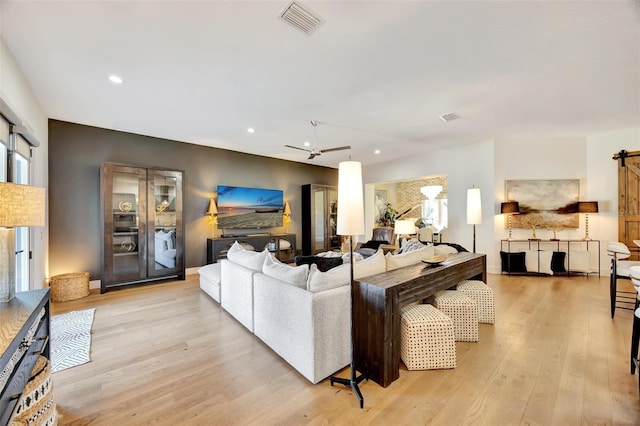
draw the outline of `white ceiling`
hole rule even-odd
[[[371,164],[449,146],[467,144],[495,138],[581,136],[640,124],[640,11],[636,1],[301,1],[326,21],[309,37],[278,18],[288,1],[0,1],[1,34],[49,118],[331,167],[348,158]],[[283,147],[314,140],[310,119],[325,122],[316,129],[319,149],[350,144],[353,150],[328,153],[307,162],[307,153]],[[446,124],[437,117],[454,111],[463,118]],[[113,72],[126,81],[117,87],[106,79]],[[248,126],[257,130],[248,135]]]

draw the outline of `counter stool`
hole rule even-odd
[[[638,365],[638,355],[640,340],[640,266],[634,266],[629,269],[631,281],[634,286],[636,291],[635,308],[632,329],[631,353],[630,360],[630,368],[631,374],[635,374],[636,369]],[[640,386],[640,376],[639,378],[639,388]]]
[[[458,283],[456,290],[465,294],[475,300],[478,308],[478,320],[480,323],[493,324],[495,323],[495,301],[493,289],[492,289],[483,282],[479,280],[466,280]]]
[[[623,260],[630,257],[631,253],[628,247],[623,242],[609,242],[607,246],[607,253],[611,258],[610,287],[610,300],[611,318],[614,318],[616,307],[622,309],[635,310],[632,306],[636,303],[634,292],[621,291],[617,289],[617,283],[618,279],[630,279],[630,269],[635,266],[640,266],[640,261],[635,261]]]
[[[476,302],[470,297],[462,292],[449,290],[444,290],[435,294],[433,305],[453,320],[455,336],[456,342],[479,342],[478,319],[478,311]]]
[[[423,304],[421,305],[410,305],[402,308],[401,323],[401,337],[400,356],[408,370],[441,369],[456,368],[456,352],[454,327],[452,319],[431,305]]]

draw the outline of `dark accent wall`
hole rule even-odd
[[[100,169],[104,161],[150,167],[164,167],[184,171],[184,210],[186,267],[197,267],[206,263],[206,239],[210,236],[211,228],[205,215],[210,197],[214,197],[218,184],[267,188],[284,190],[284,199],[290,203],[293,221],[288,226],[288,232],[297,234],[297,247],[301,248],[301,185],[308,183],[337,185],[337,169],[316,166],[128,133],[53,120],[49,120],[49,277],[62,273],[84,271],[90,272],[92,280],[100,278],[102,241],[100,201]],[[285,228],[274,228],[270,232],[284,232]]]

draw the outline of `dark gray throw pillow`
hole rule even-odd
[[[565,264],[566,252],[560,252],[554,251],[552,255],[551,266],[551,270],[555,273],[566,273]]]
[[[500,251],[502,270],[504,272],[527,272],[525,264],[525,252],[508,252]]]
[[[331,257],[309,256],[301,256],[299,255],[294,258],[297,267],[303,264],[316,264],[319,271],[324,272],[329,270],[334,267],[342,265],[343,261],[342,257]]]

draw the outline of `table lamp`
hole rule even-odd
[[[15,227],[45,226],[45,189],[37,187],[12,183],[2,182],[0,186],[0,226],[5,228],[0,230],[0,303],[9,302],[15,295],[16,284],[15,279],[15,265],[16,261],[15,242]]]
[[[501,204],[501,213],[507,215],[508,239],[510,242],[512,239],[512,214],[519,214],[519,203],[516,201],[507,201],[502,203]]]
[[[217,206],[215,200],[211,197],[209,204],[208,209],[206,214],[210,216],[211,230],[211,238],[215,238],[215,227],[217,224],[217,219],[218,211]]]
[[[585,213],[585,236],[582,240],[588,241],[592,239],[589,237],[589,223],[588,219],[589,217],[589,213],[598,213],[598,201],[579,201],[577,204],[577,213]]]

